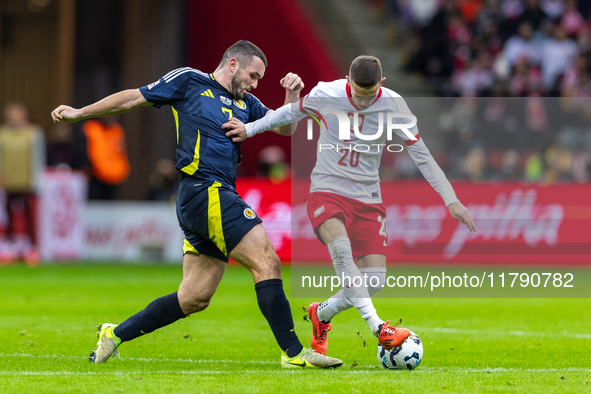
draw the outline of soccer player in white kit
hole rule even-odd
[[[327,354],[327,334],[331,329],[330,320],[340,312],[355,306],[384,349],[400,346],[409,335],[409,329],[391,326],[379,318],[370,297],[383,288],[386,280],[386,257],[387,235],[385,222],[386,210],[382,202],[379,181],[379,166],[382,153],[390,148],[387,132],[375,133],[395,123],[398,128],[393,131],[403,140],[409,153],[423,175],[443,199],[451,215],[473,231],[477,231],[468,209],[459,202],[451,185],[423,142],[413,117],[404,99],[397,93],[382,86],[385,81],[379,59],[371,56],[359,56],[351,64],[347,78],[326,83],[321,81],[298,105],[287,105],[255,122],[244,125],[233,118],[222,127],[230,129],[226,135],[234,140],[241,140],[270,129],[298,121],[309,115],[320,119],[321,128],[316,165],[312,172],[310,193],[307,198],[307,212],[315,232],[320,241],[328,247],[338,278],[353,278],[353,282],[344,280],[342,289],[326,301],[313,303],[307,309],[313,328],[311,344],[316,353]],[[345,118],[349,136],[344,138],[340,131]]]

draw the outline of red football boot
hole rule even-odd
[[[313,333],[311,339],[311,346],[318,354],[326,355],[327,349],[327,334],[331,329],[331,325],[328,323],[324,323],[319,320],[317,314],[317,309],[321,302],[317,302],[309,305],[308,310],[308,315],[313,327]]]
[[[403,328],[397,328],[393,326],[388,326],[389,320],[384,324],[380,325],[379,330],[379,342],[384,349],[390,350],[394,347],[399,347],[410,334],[410,330]]]

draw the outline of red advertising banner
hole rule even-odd
[[[382,184],[382,197],[387,209],[388,262],[419,262],[531,264],[591,264],[591,184],[560,184],[544,186],[521,183],[475,184],[468,182],[457,182],[453,184],[459,199],[467,206],[475,220],[478,232],[473,234],[451,217],[438,194],[424,181],[402,181]],[[305,197],[308,191],[308,183],[295,181],[275,184],[265,180],[241,179],[238,185],[238,191],[263,219],[265,227],[281,259],[285,261],[330,262],[327,250],[315,237],[305,210]]]

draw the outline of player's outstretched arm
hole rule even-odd
[[[113,115],[130,111],[140,106],[153,105],[145,100],[139,89],[129,89],[111,95],[97,102],[79,109],[64,105],[58,106],[51,114],[54,123],[60,123],[61,121],[74,122],[89,118]]]
[[[235,118],[231,118],[226,123],[222,125],[222,128],[228,130],[226,136],[234,142],[242,141],[255,135],[263,132],[267,130],[272,130],[278,127],[289,125],[302,119],[307,115],[299,110],[297,105],[291,104],[287,104],[274,111],[269,111],[267,115],[262,118],[244,125],[244,124]]]

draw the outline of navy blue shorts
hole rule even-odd
[[[201,181],[187,176],[180,183],[177,200],[177,215],[179,224],[185,235],[183,253],[201,254],[209,256],[228,262],[228,256],[247,232],[262,221],[251,208],[232,188],[226,187],[219,182],[213,182]]]

